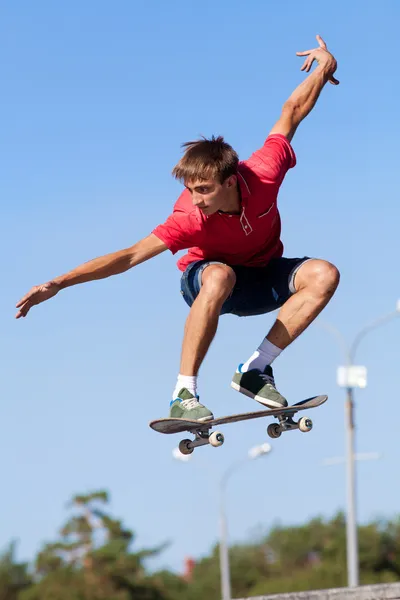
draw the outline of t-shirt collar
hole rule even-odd
[[[237,179],[238,179],[240,192],[243,206],[247,206],[247,200],[250,196],[251,194],[247,183],[245,179],[242,174],[238,170]]]

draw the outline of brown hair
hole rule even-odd
[[[175,178],[182,181],[206,180],[210,178],[217,179],[222,183],[230,176],[237,173],[237,169],[239,160],[237,154],[230,145],[225,142],[221,135],[216,138],[212,135],[211,139],[203,138],[197,141],[187,142],[182,145],[185,149],[184,155],[173,169],[172,173]]]

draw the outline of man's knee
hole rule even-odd
[[[313,292],[322,295],[333,295],[339,284],[340,278],[340,273],[336,266],[326,260],[315,259],[308,261],[301,266],[295,277],[295,284],[296,292],[307,287],[313,290]]]
[[[226,265],[220,264],[212,264],[207,266],[202,273],[202,292],[215,296],[223,296],[227,297],[231,292],[236,282],[236,276],[232,268]]]

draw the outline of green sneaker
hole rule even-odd
[[[169,417],[174,418],[178,418],[201,421],[207,421],[214,418],[213,413],[207,408],[199,402],[198,397],[193,396],[186,388],[182,388],[179,393],[177,398],[170,403],[170,412]]]
[[[252,369],[243,373],[241,371],[242,364],[240,364],[232,380],[231,386],[238,391],[254,399],[268,408],[283,408],[289,405],[287,400],[278,392],[276,388],[272,369],[270,365],[266,366],[263,372],[257,369]]]

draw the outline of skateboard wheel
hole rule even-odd
[[[305,432],[310,432],[313,426],[312,420],[306,417],[302,417],[299,421],[298,423],[300,431]]]
[[[271,423],[267,428],[267,434],[272,438],[277,438],[281,436],[282,431],[279,425],[275,423]]]
[[[216,431],[216,432],[211,433],[209,437],[209,442],[212,446],[216,447],[221,446],[224,442],[224,435],[220,432]]]
[[[193,453],[194,449],[193,447],[189,447],[189,445],[191,442],[191,440],[187,439],[183,439],[179,444],[179,451],[184,455],[188,455],[192,453]]]

